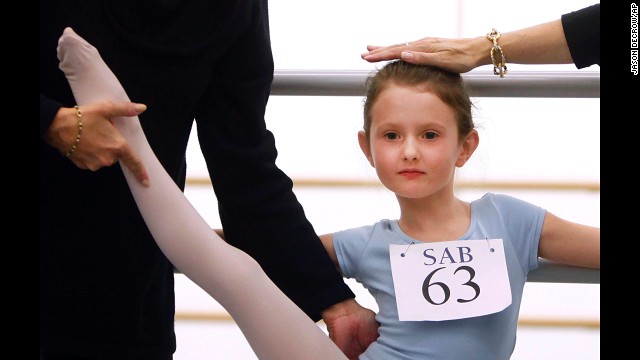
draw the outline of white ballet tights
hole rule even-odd
[[[137,116],[129,118],[120,117],[113,120],[116,127],[140,156],[148,171],[150,183],[149,187],[142,186],[125,166],[121,166],[138,207],[157,244],[174,266],[208,293],[228,311],[238,325],[259,359],[268,360],[294,359],[299,360],[347,360],[345,356],[321,329],[301,310],[270,280],[256,261],[244,252],[228,244],[214,233],[165,171],[147,142]],[[102,59],[97,49],[78,35],[70,28],[66,28],[59,40],[57,49],[60,69],[64,72],[79,106],[102,101],[130,101],[119,81]]]

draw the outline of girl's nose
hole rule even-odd
[[[403,150],[403,159],[406,160],[410,161],[414,161],[419,159],[419,152],[417,146],[413,140],[409,140],[405,142]]]

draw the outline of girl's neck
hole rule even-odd
[[[405,234],[417,240],[424,242],[431,242],[455,240],[466,233],[470,225],[471,217],[470,204],[451,195],[446,197],[423,199],[399,199],[401,214],[399,221],[399,226]]]

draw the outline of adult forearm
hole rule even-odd
[[[565,37],[561,21],[559,19],[549,22],[514,31],[510,31],[502,33],[498,42],[506,55],[507,63],[526,64],[569,64],[573,62]],[[483,65],[491,64],[490,51],[491,44],[485,39],[487,43],[486,56],[482,57]]]

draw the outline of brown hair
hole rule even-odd
[[[472,103],[465,84],[460,74],[450,72],[434,66],[426,65],[418,65],[405,62],[401,60],[396,60],[388,63],[374,74],[368,77],[365,84],[364,114],[364,130],[368,139],[372,121],[371,114],[371,109],[381,93],[392,84],[414,86],[423,91],[428,91],[433,93],[446,104],[452,108],[455,114],[458,127],[459,136],[460,140],[475,128],[472,116]]]

